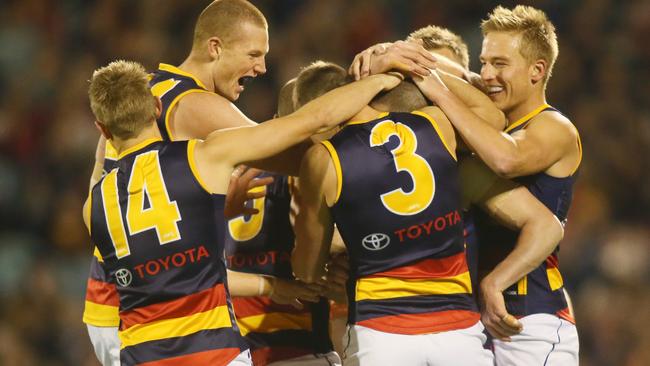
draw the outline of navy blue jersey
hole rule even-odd
[[[559,243],[553,253],[539,266],[504,292],[507,308],[510,313],[517,316],[524,316],[539,313],[555,314],[569,321],[574,321],[568,310],[567,302],[563,290],[563,280],[559,268],[558,256],[559,248]],[[574,185],[576,178],[576,172],[566,177],[559,178],[550,176],[544,172],[516,178],[513,180],[528,188],[531,193],[565,224],[572,199]],[[474,210],[476,227],[480,243],[479,252],[482,272],[489,271],[510,252],[514,249],[519,233],[499,225],[487,215],[478,210]],[[510,134],[528,127],[534,117],[545,111],[559,111],[545,104],[509,126],[505,131]],[[580,140],[577,141],[581,153]]]
[[[114,280],[119,295],[120,319],[121,363],[130,365],[171,359],[187,364],[227,364],[246,348],[235,321],[227,288],[224,252],[225,223],[223,215],[224,195],[209,194],[195,174],[193,151],[196,141],[170,143],[151,138],[121,153],[115,167],[91,190],[90,221],[91,238],[100,252],[109,275]]]
[[[267,296],[233,297],[233,304],[240,330],[250,344],[254,365],[262,365],[314,353],[326,353],[332,350],[328,329],[329,305],[325,299],[316,304],[306,303],[302,310],[289,305],[274,304]],[[291,189],[288,177],[276,174],[263,173],[274,177],[274,182],[266,186],[266,197],[252,200],[251,204],[260,211],[257,215],[243,216],[232,219],[228,222],[228,234],[226,238],[226,256],[229,269],[242,272],[270,275],[278,278],[294,279],[290,261],[295,238],[290,219]]]
[[[350,278],[348,284],[349,322],[386,332],[406,334],[419,334],[465,328],[477,322],[479,318],[472,292],[464,249],[463,227],[460,211],[458,172],[455,152],[451,151],[438,131],[437,123],[424,112],[383,114],[370,122],[350,122],[329,141],[323,142],[329,151],[336,168],[338,182],[336,203],[331,208],[334,220],[346,245],[350,259]]]
[[[151,79],[149,83],[153,95],[159,97],[162,103],[162,109],[161,114],[156,121],[164,140],[169,141],[175,141],[176,139],[170,129],[170,115],[176,105],[182,97],[190,93],[203,92],[210,93],[204,85],[196,77],[177,68],[171,65],[161,63],[158,69],[150,75]]]
[[[109,277],[99,250],[95,247],[90,267],[89,276],[87,283],[83,319],[84,323],[94,326],[101,327],[117,327],[119,324],[119,297],[116,290],[114,281]],[[108,140],[106,143],[102,177],[114,168],[117,160],[118,154],[112,146]]]

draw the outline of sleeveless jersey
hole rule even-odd
[[[195,141],[170,143],[151,138],[123,152],[113,169],[92,189],[90,199],[90,226],[91,238],[99,250],[109,275],[114,279],[119,296],[120,320],[121,362],[128,365],[155,362],[172,362],[180,364],[199,364],[226,365],[247,347],[237,328],[227,287],[224,251],[225,223],[223,215],[224,195],[209,194],[195,173],[194,156]]]
[[[324,299],[316,304],[306,303],[303,309],[299,310],[292,306],[277,304],[264,295],[252,297],[233,297],[233,304],[240,330],[250,345],[254,364],[261,365],[314,353],[326,353],[332,350],[328,329],[328,304]],[[289,215],[291,199],[289,178],[282,175],[263,173],[274,177],[274,182],[266,186],[266,197],[248,201],[260,211],[257,215],[234,218],[228,222],[228,234],[226,238],[226,255],[228,268],[235,271],[268,275],[284,279],[294,279],[290,261],[295,239]]]
[[[115,327],[119,326],[119,297],[116,290],[114,281],[111,281],[108,275],[102,258],[99,251],[95,246],[90,268],[89,277],[87,283],[84,312],[83,315],[83,322],[87,324],[99,327]],[[117,160],[117,152],[107,140],[105,151],[105,157],[102,175],[105,175],[114,168]]]
[[[175,141],[176,139],[171,132],[169,123],[171,113],[176,105],[182,97],[190,93],[203,92],[210,93],[201,81],[196,78],[192,75],[181,70],[171,65],[160,63],[158,69],[150,75],[151,78],[149,83],[153,95],[159,97],[162,103],[162,109],[160,117],[156,121],[162,136],[165,141]]]
[[[119,300],[114,284],[110,282],[103,266],[103,261],[99,252],[95,250],[91,265],[86,292],[86,297],[83,320],[87,324],[102,327],[119,326],[118,310]],[[208,92],[202,83],[193,76],[171,65],[161,63],[157,71],[150,75],[150,86],[153,94],[161,99],[162,105],[162,114],[156,121],[162,136],[167,141],[174,140],[169,128],[169,117],[172,110],[183,96],[195,92]],[[112,170],[118,155],[107,141],[104,168],[104,174]]]
[[[574,318],[570,315],[563,289],[563,279],[559,269],[558,253],[559,249],[559,243],[552,254],[540,265],[509,288],[504,291],[507,309],[512,314],[519,317],[540,313],[554,314],[570,322],[574,322]],[[565,225],[569,208],[572,200],[573,188],[576,178],[577,167],[575,173],[563,178],[553,177],[543,172],[513,179],[525,187],[541,202]],[[487,215],[479,210],[474,210],[476,227],[479,238],[479,255],[482,268],[490,269],[512,251],[516,243],[519,233],[499,225]],[[528,127],[534,117],[545,111],[558,111],[546,104],[541,106],[508,127],[505,132],[510,134]],[[579,138],[577,142],[582,154]]]
[[[466,328],[478,322],[479,316],[472,291],[464,249],[463,228],[460,212],[458,170],[454,152],[450,150],[441,135],[436,122],[424,112],[382,114],[370,122],[351,122],[329,141],[322,143],[328,148],[336,169],[337,177],[337,200],[331,209],[334,220],[347,247],[350,263],[350,277],[347,288],[349,301],[349,322],[385,332],[405,334],[421,334]]]

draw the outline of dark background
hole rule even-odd
[[[0,5],[0,365],[97,365],[81,317],[91,249],[81,218],[81,206],[86,194],[97,136],[86,92],[92,70],[118,58],[137,60],[153,71],[159,61],[179,65],[189,52],[194,21],[208,1],[46,0],[1,0]],[[650,1],[591,0],[587,1],[545,1],[522,2],[544,9],[557,27],[561,52],[549,85],[549,103],[566,113],[578,127],[584,147],[584,158],[560,258],[564,280],[575,302],[583,365],[650,365],[650,285],[649,173],[650,113]],[[347,65],[355,54],[373,43],[404,39],[410,31],[430,23],[445,26],[462,35],[470,46],[471,69],[477,71],[481,40],[479,22],[497,4],[513,6],[513,2],[478,1],[370,0],[254,0],[269,20],[271,50],[267,58],[268,73],[249,86],[237,104],[251,118],[260,122],[273,116],[278,87],[297,73],[300,67],[318,58]]]

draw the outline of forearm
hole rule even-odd
[[[262,275],[228,270],[227,273],[229,291],[232,296],[240,297],[261,296],[268,296],[272,293],[273,281],[271,277]]]
[[[90,189],[100,180],[102,176],[105,157],[106,141],[105,136],[100,136],[97,146],[95,156],[95,162],[91,176],[90,181]]]
[[[327,228],[317,224],[310,225],[306,222],[316,222],[310,218],[316,212],[310,212],[306,209],[301,209],[296,217],[296,225],[294,229],[296,237],[296,242],[291,261],[294,274],[297,278],[307,283],[313,283],[322,277],[325,273],[325,264],[328,260],[332,234],[332,227],[327,233]]]
[[[489,97],[480,90],[470,84],[466,81],[460,78],[445,72],[439,72],[440,77],[451,92],[473,112],[495,129],[501,131],[505,128],[506,120],[504,113],[496,107]]]
[[[397,78],[394,76],[390,76],[383,74],[371,76],[335,89],[319,97],[308,103],[296,112],[306,117],[311,116],[317,130],[321,130],[334,127],[338,124],[351,118],[372,100],[378,93],[386,88],[389,78]]]
[[[511,253],[502,261],[482,281],[481,287],[496,289],[501,292],[512,285],[543,263],[556,247],[563,236],[563,230],[559,221],[553,215],[548,218],[543,220],[537,220],[526,225],[522,229],[515,247]]]
[[[483,161],[494,171],[500,175],[507,175],[508,167],[515,165],[518,160],[518,150],[514,139],[510,136],[493,127],[486,121],[467,107],[454,93],[448,89],[438,93],[432,100],[436,102],[446,115],[472,151],[476,152]],[[431,97],[424,89],[425,96]]]

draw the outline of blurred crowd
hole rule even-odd
[[[193,23],[207,1],[103,0],[1,0],[0,5],[0,365],[97,365],[81,319],[91,248],[81,217],[81,207],[86,195],[98,136],[88,104],[87,83],[94,69],[114,59],[137,60],[153,71],[159,62],[179,65],[190,50]],[[571,118],[581,133],[584,157],[560,257],[565,283],[573,298],[580,336],[582,365],[650,365],[650,183],[650,41],[650,1],[583,0],[579,1],[520,1],[545,10],[558,29],[560,55],[549,85],[549,102]],[[267,74],[253,81],[236,104],[251,118],[260,122],[273,116],[279,86],[297,74],[300,67],[320,58],[347,66],[356,53],[375,43],[403,39],[410,31],[430,23],[445,26],[462,35],[469,45],[472,70],[479,71],[478,55],[481,45],[479,22],[496,4],[515,5],[511,1],[360,0],[252,0],[268,18],[271,50],[267,58]]]

